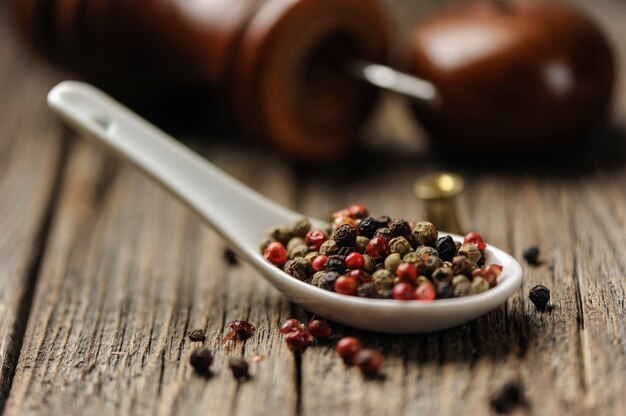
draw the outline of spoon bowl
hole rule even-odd
[[[502,265],[503,269],[496,287],[477,295],[428,302],[362,298],[344,295],[318,288],[294,278],[268,262],[260,253],[258,247],[268,228],[280,224],[290,224],[304,216],[268,199],[237,181],[180,143],[91,85],[74,81],[64,81],[53,88],[48,95],[48,105],[69,124],[83,135],[106,147],[141,170],[192,209],[204,220],[244,259],[291,301],[320,316],[339,323],[366,330],[391,333],[415,333],[442,330],[470,321],[505,302],[521,286],[522,268],[511,256],[499,249],[489,246],[486,252],[487,262]],[[315,228],[329,225],[319,220],[310,219]],[[463,241],[461,236],[450,234],[455,241]]]

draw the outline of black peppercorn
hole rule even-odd
[[[209,350],[205,348],[200,348],[193,351],[190,356],[190,363],[194,369],[198,374],[206,375],[209,374],[209,370],[213,360],[213,356]]]
[[[441,284],[437,286],[436,291],[436,297],[437,299],[441,299],[450,298],[454,296],[454,292],[452,286],[449,284]]]
[[[339,273],[334,271],[329,271],[331,272],[326,272],[324,276],[323,286],[322,286],[324,289],[333,291],[335,282],[340,275]]]
[[[471,260],[464,256],[460,256],[453,257],[452,266],[452,271],[454,275],[464,275],[470,278],[472,277],[473,265],[474,264]]]
[[[542,285],[537,285],[531,289],[529,294],[529,298],[533,303],[538,310],[544,311],[549,302],[550,298],[550,290],[546,287]]]
[[[356,240],[356,231],[353,226],[347,224],[343,224],[338,227],[334,233],[333,238],[336,242],[339,247],[354,247]]]
[[[387,228],[389,223],[391,220],[392,219],[388,216],[385,215],[383,216],[378,217],[377,221],[379,222],[379,228]]]
[[[368,238],[372,238],[377,229],[381,227],[379,221],[372,217],[368,217],[361,220],[358,226],[361,235]]]
[[[526,262],[530,265],[535,266],[540,265],[540,261],[539,258],[540,252],[539,247],[535,246],[530,246],[523,251],[523,256]]]
[[[499,413],[507,413],[519,406],[523,406],[527,404],[521,387],[516,382],[507,382],[498,392],[491,397],[491,404],[494,410]]]
[[[440,258],[445,261],[450,261],[455,256],[456,252],[456,244],[450,235],[439,238],[436,243],[435,246]]]
[[[338,252],[337,255],[343,256],[345,257],[353,252],[355,252],[356,251],[354,247],[341,247]]]
[[[248,379],[250,377],[249,372],[249,367],[248,363],[244,360],[239,358],[231,358],[229,361],[229,367],[232,373],[234,378],[238,380],[244,379]]]
[[[395,237],[404,237],[410,240],[411,236],[411,228],[409,224],[406,220],[402,219],[393,219],[389,224],[389,228],[392,233]]]
[[[206,334],[204,330],[200,329],[196,329],[191,331],[188,333],[188,336],[191,341],[198,342],[204,342],[206,339]]]
[[[331,255],[330,257],[329,255],[325,264],[325,270],[330,272],[331,271],[342,273],[346,270],[345,261],[345,257],[338,255]]]

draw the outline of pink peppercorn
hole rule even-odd
[[[269,261],[275,265],[280,266],[284,265],[287,261],[287,251],[283,245],[279,242],[271,242],[267,247],[264,252],[264,257]]]
[[[364,259],[363,255],[357,252],[353,252],[348,255],[345,260],[346,267],[352,270],[356,269],[360,269],[364,267],[365,260]]]

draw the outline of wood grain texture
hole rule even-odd
[[[181,205],[137,173],[120,167],[97,150],[79,141],[71,155],[57,215],[54,221],[21,357],[6,411],[7,415],[32,413],[123,414],[249,414],[253,410],[263,413],[262,402],[282,403],[279,408],[265,408],[268,414],[293,414],[297,403],[295,359],[279,339],[278,323],[289,315],[289,305],[282,297],[247,266],[229,267],[223,259],[221,242]],[[289,202],[289,183],[267,182],[259,161],[251,156],[224,155],[225,166],[238,176],[280,201]],[[188,363],[189,353],[200,344],[188,341],[187,332],[196,328],[207,329],[209,347],[215,354],[214,374],[208,380],[195,375]],[[247,319],[258,325],[258,332],[245,344],[238,343],[230,348],[222,343],[226,323],[235,319]],[[227,367],[227,357],[258,355],[267,357],[252,368],[253,381],[241,385],[234,381]],[[213,152],[213,160],[220,157],[219,152]],[[237,173],[237,166],[246,167]]]
[[[28,315],[37,266],[45,239],[45,232],[61,161],[63,148],[62,129],[48,112],[40,92],[53,85],[54,73],[31,67],[33,61],[20,53],[3,11],[0,7],[0,87],[0,168],[0,412],[3,406],[17,360]]]
[[[0,366],[0,405],[14,366],[18,364],[4,414],[197,414],[346,415],[491,414],[490,396],[511,380],[523,387],[527,403],[512,411],[519,414],[617,415],[626,407],[623,387],[626,381],[626,235],[626,148],[626,93],[618,87],[615,129],[600,135],[589,147],[561,155],[553,161],[471,171],[461,166],[428,158],[425,142],[415,142],[416,131],[399,99],[390,99],[370,126],[367,149],[341,164],[320,168],[295,167],[258,149],[240,149],[241,142],[193,145],[223,169],[274,199],[318,218],[349,202],[365,202],[373,212],[422,219],[426,210],[411,194],[412,183],[419,174],[437,168],[456,169],[468,179],[467,191],[459,199],[461,221],[466,230],[479,230],[489,242],[510,252],[519,259],[525,246],[539,243],[544,263],[539,267],[526,267],[522,288],[503,306],[466,325],[439,333],[410,336],[381,335],[335,326],[336,334],[356,334],[366,346],[382,350],[385,358],[384,379],[364,380],[355,368],[346,368],[335,354],[333,341],[314,346],[295,355],[283,343],[277,327],[290,316],[309,318],[306,312],[286,301],[246,264],[230,265],[223,259],[223,243],[185,208],[139,174],[77,138],[64,150],[59,124],[51,122],[41,100],[54,76],[47,68],[34,66],[9,37],[0,39],[0,55],[9,64],[0,68],[0,91],[7,91],[11,100],[0,99]],[[626,6],[617,0],[600,0],[592,5],[577,1],[605,25],[623,64],[626,56]],[[188,340],[187,332],[198,327],[207,330],[207,345],[216,355],[211,378],[196,376],[188,364],[189,353],[202,344]],[[257,325],[257,333],[247,342],[224,346],[225,322],[246,318]],[[406,2],[387,0],[405,24],[448,1]],[[266,357],[251,367],[252,380],[236,383],[227,367],[228,357],[254,357]],[[526,296],[536,283],[551,287],[553,311],[538,313]],[[383,164],[379,169],[364,172],[362,166]],[[58,190],[53,189],[60,171],[64,172]],[[15,346],[23,343],[18,363]],[[32,305],[27,300],[36,281]],[[69,151],[66,163],[58,153]],[[52,214],[49,234],[45,219]]]

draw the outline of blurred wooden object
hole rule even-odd
[[[346,69],[352,60],[361,59],[383,63],[388,61],[389,30],[386,15],[375,0],[228,0],[201,0],[197,1],[157,0],[120,1],[110,0],[14,0],[12,4],[19,25],[29,40],[54,61],[73,69],[119,96],[167,97],[168,93],[200,91],[214,99],[216,108],[227,107],[245,132],[266,138],[282,151],[294,157],[309,160],[326,160],[344,152],[359,135],[359,128],[373,107],[378,91],[348,74]]]
[[[626,372],[626,258],[626,196],[623,191],[626,180],[626,94],[622,88],[617,98],[615,140],[599,136],[595,145],[583,150],[585,161],[565,155],[543,167],[525,165],[501,171],[466,172],[467,186],[459,201],[461,222],[519,258],[527,245],[540,244],[544,265],[525,268],[524,287],[503,306],[467,325],[440,333],[411,336],[378,335],[339,327],[335,331],[360,336],[366,345],[383,351],[385,380],[363,380],[356,369],[346,369],[329,344],[314,346],[299,356],[288,351],[278,331],[280,322],[305,312],[289,304],[247,265],[231,265],[222,258],[223,243],[190,212],[136,172],[63,130],[45,107],[44,97],[51,85],[68,75],[54,71],[19,48],[0,2],[0,193],[0,408],[6,399],[3,415],[41,414],[86,415],[131,414],[238,415],[416,415],[483,415],[491,413],[490,396],[512,380],[523,387],[527,404],[515,409],[520,414],[555,415],[620,415],[626,407],[623,385]],[[445,168],[419,154],[387,153],[391,142],[355,156],[354,161],[325,170],[296,170],[274,154],[255,147],[245,149],[218,136],[208,144],[196,142],[196,148],[222,168],[272,198],[317,217],[350,202],[364,202],[375,212],[422,219],[425,207],[412,194],[412,184],[419,173]],[[589,10],[606,25],[622,63],[626,57],[626,9],[620,0],[597,0]],[[189,353],[200,345],[188,340],[187,331],[198,328],[208,330],[207,344],[217,355],[212,378],[195,377],[188,363]],[[226,321],[244,318],[258,325],[257,335],[228,349],[220,343]],[[555,308],[549,313],[538,313],[526,296],[536,283],[550,287]],[[251,361],[252,380],[238,385],[227,368],[227,357],[241,357]],[[440,2],[395,2],[397,15],[415,16],[434,9]],[[384,159],[390,161],[388,167],[361,177],[362,165]],[[380,118],[399,131],[404,123],[394,113]]]

